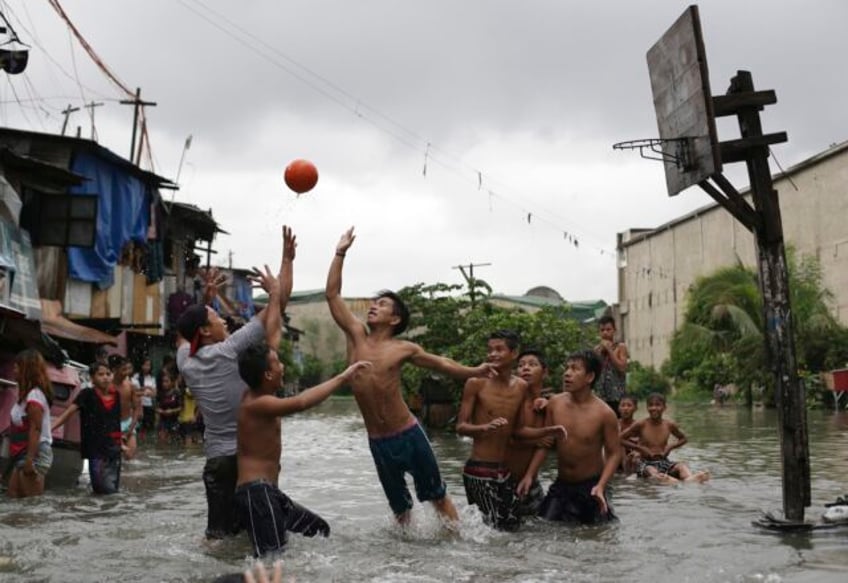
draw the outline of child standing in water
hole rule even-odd
[[[710,477],[708,472],[692,473],[684,462],[673,462],[667,458],[670,452],[686,444],[688,440],[674,421],[662,418],[666,407],[666,398],[658,393],[652,393],[647,399],[648,418],[636,422],[621,434],[621,438],[631,448],[639,452],[642,458],[637,469],[638,475],[661,483],[672,484],[682,481],[705,482]],[[668,443],[672,435],[677,439],[674,443]]]
[[[159,443],[168,443],[181,442],[180,427],[179,418],[182,407],[182,400],[179,389],[170,374],[164,374],[161,379],[162,391],[156,411],[159,413],[159,422],[158,435]]]
[[[545,426],[563,425],[568,433],[568,439],[558,439],[556,445],[558,468],[557,479],[551,486],[539,510],[539,515],[547,520],[586,524],[595,524],[617,520],[612,508],[607,485],[621,462],[621,448],[617,419],[612,409],[592,393],[592,387],[600,372],[601,364],[597,354],[590,349],[570,354],[563,375],[563,393],[551,397],[546,406]],[[539,448],[536,452],[517,490],[519,495],[527,495],[548,450]]]
[[[117,390],[112,384],[113,376],[109,367],[105,363],[95,362],[89,369],[93,387],[80,390],[73,403],[53,422],[52,430],[59,428],[74,414],[79,410],[81,417],[81,442],[80,453],[81,457],[88,460],[90,480],[93,491],[97,494],[112,494],[118,491],[120,482],[122,433],[120,423],[120,397]]]
[[[619,431],[621,435],[635,423],[634,414],[638,407],[638,401],[636,397],[626,393],[621,399],[619,403]],[[622,440],[622,462],[621,469],[624,474],[628,475],[635,472],[641,459],[638,452]]]
[[[601,370],[594,384],[596,394],[619,415],[619,403],[621,398],[625,393],[625,386],[629,354],[625,343],[615,341],[616,327],[614,317],[606,315],[600,318],[599,327],[600,343],[595,347],[595,351],[601,360]]]
[[[29,348],[16,356],[14,368],[18,386],[18,400],[13,406],[10,413],[10,446],[9,450],[13,463],[7,494],[13,498],[35,496],[43,494],[45,477],[51,466],[53,457],[50,409],[53,397],[52,386],[47,374],[46,364],[41,354],[35,350]]]

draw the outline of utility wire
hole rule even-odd
[[[184,7],[240,44],[305,84],[331,101],[344,108],[381,131],[389,135],[402,144],[419,151],[426,148],[425,175],[426,177],[426,163],[432,162],[462,177],[466,177],[464,171],[471,171],[479,190],[482,185],[483,172],[464,164],[459,157],[433,145],[430,141],[366,104],[348,92],[266,42],[256,35],[242,27],[221,13],[205,5],[200,0],[178,0]],[[486,191],[490,199],[496,197],[525,212],[529,224],[535,218],[561,232],[566,239],[577,241],[573,234],[583,230],[571,228],[571,233],[535,212],[527,212],[523,203],[516,202],[489,187]],[[227,24],[229,29],[193,6],[189,6],[188,1],[200,7]],[[390,130],[362,112],[363,109],[392,126],[395,130]],[[249,39],[262,46],[264,50],[232,32],[233,28]],[[595,246],[602,254],[615,257],[615,253],[602,247]],[[543,209],[549,215],[554,215],[561,223],[563,218],[557,216],[549,210]],[[269,51],[289,64],[285,64],[268,53]],[[486,183],[491,182],[486,174]]]

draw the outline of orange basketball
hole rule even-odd
[[[287,185],[291,190],[299,194],[304,193],[312,189],[316,185],[318,178],[318,172],[314,164],[307,160],[301,159],[295,159],[286,168],[284,174],[284,178]]]

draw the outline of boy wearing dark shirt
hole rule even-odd
[[[52,431],[62,426],[72,415],[79,411],[81,424],[81,457],[88,460],[90,480],[93,491],[97,494],[112,494],[117,492],[119,488],[121,465],[121,417],[120,399],[117,389],[112,385],[113,375],[107,364],[96,362],[90,366],[90,375],[93,387],[81,390],[71,405],[53,422]]]

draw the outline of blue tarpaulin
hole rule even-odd
[[[72,163],[71,171],[89,179],[85,183],[70,189],[70,194],[99,194],[95,245],[91,248],[69,247],[67,251],[69,276],[75,279],[95,283],[102,289],[110,287],[114,282],[114,268],[120,257],[121,248],[131,240],[145,242],[150,218],[150,203],[148,186],[119,166],[85,152],[78,152]]]

